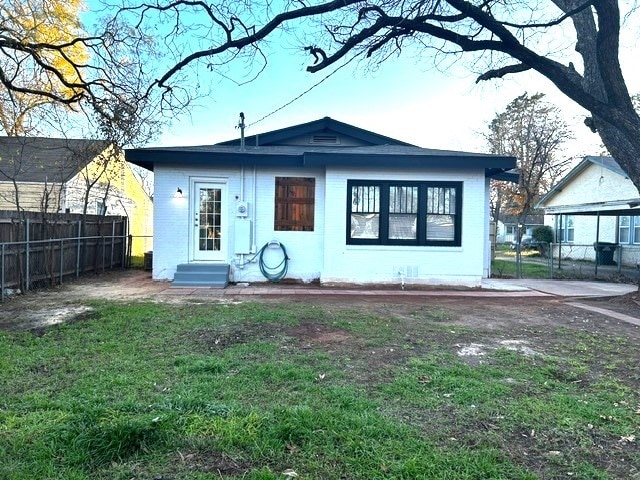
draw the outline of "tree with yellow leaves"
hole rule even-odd
[[[42,107],[54,105],[59,98],[73,98],[81,94],[81,90],[74,86],[81,82],[81,67],[89,58],[85,44],[75,41],[83,34],[78,15],[84,7],[83,0],[7,0],[9,2],[0,4],[0,37],[6,45],[0,57],[0,80],[24,87],[15,91],[7,90],[0,91],[0,125],[6,134],[13,136],[29,133],[32,127],[33,117]],[[32,95],[33,91],[41,91],[46,95]]]

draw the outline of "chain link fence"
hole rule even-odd
[[[538,244],[521,248],[521,278],[543,278],[597,280],[637,283],[640,279],[640,246],[621,246],[616,244],[604,242],[599,242],[592,244],[572,244],[568,243],[558,244]],[[492,264],[492,275],[496,277],[515,277],[518,270],[516,265],[517,249],[512,245],[498,245],[495,252],[494,260]]]

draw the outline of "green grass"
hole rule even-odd
[[[522,267],[522,274],[524,278],[529,278],[533,279],[538,278],[542,279],[549,278],[549,268],[546,264],[536,263],[531,263],[523,260]],[[491,269],[493,274],[502,277],[515,277],[516,267],[515,259],[512,260],[496,259],[493,260]]]
[[[639,434],[638,389],[628,376],[618,375],[613,359],[625,345],[622,337],[599,339],[582,332],[563,329],[548,355],[527,356],[504,348],[490,349],[479,364],[468,363],[453,353],[461,342],[486,336],[486,332],[445,325],[452,315],[442,307],[421,307],[406,317],[376,314],[359,310],[296,304],[178,305],[99,303],[91,318],[36,333],[0,333],[0,479],[212,479],[217,478],[280,479],[288,468],[307,479],[504,479],[571,478],[617,478],[640,460],[636,444],[622,445],[619,438]],[[319,332],[341,334],[339,341],[309,334]]]

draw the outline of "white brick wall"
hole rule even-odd
[[[442,284],[475,286],[479,285],[483,274],[485,225],[487,221],[484,204],[485,196],[484,171],[469,171],[453,174],[446,171],[434,171],[419,173],[414,170],[396,171],[383,170],[376,172],[357,170],[330,169],[326,175],[326,212],[333,212],[327,215],[325,222],[325,256],[321,279],[322,283],[365,283],[369,282],[398,284],[402,281],[397,270],[405,270],[405,282],[419,284]],[[346,245],[346,227],[347,179],[463,181],[462,247],[416,247]],[[407,270],[411,276],[407,278]]]
[[[253,242],[257,249],[274,239],[285,245],[290,259],[288,277],[306,282],[318,279],[327,283],[347,282],[352,283],[400,283],[399,269],[403,271],[407,283],[477,286],[488,271],[486,245],[488,222],[488,208],[486,204],[486,183],[483,170],[469,170],[453,174],[444,170],[418,173],[414,170],[396,171],[383,170],[376,172],[361,170],[329,169],[326,173],[322,170],[298,169],[260,170],[256,175],[256,197],[253,199],[253,170],[247,167],[244,173],[244,200],[250,202],[249,218],[255,219],[255,238]],[[365,246],[346,245],[346,225],[347,179],[463,181],[462,247],[425,247]],[[223,234],[229,238],[227,258],[232,267],[232,281],[265,281],[255,261],[241,267],[251,256],[234,255],[234,227],[236,201],[241,195],[240,168],[228,169],[187,168],[176,166],[157,166],[155,171],[154,218],[154,250],[153,279],[172,279],[178,264],[191,261],[191,215],[189,190],[194,178],[214,177],[227,180],[227,196],[226,201],[228,224]],[[274,232],[274,197],[276,176],[300,176],[316,178],[315,228],[313,232]],[[278,250],[269,250],[264,259],[269,266],[280,262]],[[173,196],[179,186],[185,196],[180,199]]]

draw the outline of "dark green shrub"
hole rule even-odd
[[[547,244],[553,242],[553,229],[549,226],[543,225],[545,226],[538,226],[533,229],[532,234],[532,240],[539,242],[543,242]]]

